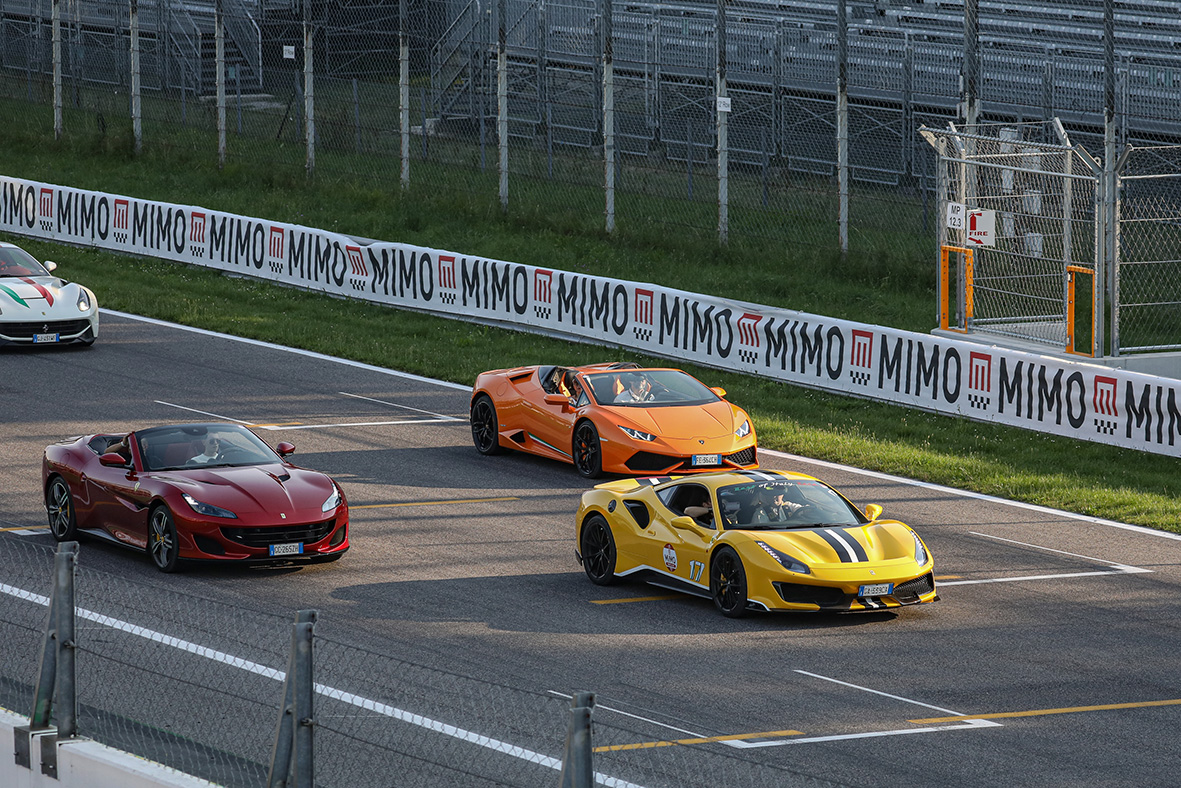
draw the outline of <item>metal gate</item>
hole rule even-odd
[[[1093,315],[1103,314],[1102,266],[1102,167],[1083,147],[1072,144],[1058,121],[1025,124],[982,124],[963,132],[951,125],[945,131],[923,127],[919,130],[939,154],[937,174],[941,292],[947,300],[940,304],[941,325],[954,330],[1006,336],[1066,352],[1096,355]],[[949,256],[959,260],[956,266],[948,265]]]

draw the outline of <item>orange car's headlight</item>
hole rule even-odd
[[[639,430],[619,425],[619,427],[625,434],[634,439],[639,441],[648,442],[654,441],[656,436]]]
[[[742,438],[750,434],[751,430],[751,426],[748,418],[735,430],[734,434],[736,438]]]

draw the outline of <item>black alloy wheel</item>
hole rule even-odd
[[[149,554],[153,563],[162,573],[173,573],[177,568],[179,556],[179,545],[176,528],[172,517],[166,506],[160,505],[152,511],[149,522],[148,547]]]
[[[484,455],[492,455],[501,454],[503,450],[499,443],[497,415],[493,402],[487,395],[481,394],[472,402],[470,416],[471,429],[474,445],[478,452]]]
[[[615,584],[618,579],[615,575],[617,552],[612,532],[606,520],[601,516],[596,514],[589,518],[583,528],[581,539],[581,549],[584,569],[589,579],[597,585],[604,586]]]
[[[715,605],[722,614],[731,618],[737,618],[745,616],[748,598],[745,571],[739,556],[729,547],[723,547],[718,550],[711,563],[710,572],[710,588]]]
[[[66,481],[60,476],[55,476],[50,483],[46,498],[46,503],[50,530],[53,537],[57,542],[71,541],[77,539],[77,527],[75,511],[69,487]]]
[[[572,449],[573,462],[578,473],[585,478],[592,479],[600,478],[603,474],[602,467],[602,455],[599,434],[592,421],[586,420],[579,423],[575,428]]]

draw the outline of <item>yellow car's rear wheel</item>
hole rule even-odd
[[[715,605],[723,615],[733,618],[742,617],[746,612],[748,598],[745,570],[740,558],[730,547],[721,547],[714,556],[710,568],[710,588]]]

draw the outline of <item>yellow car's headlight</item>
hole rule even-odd
[[[801,574],[810,574],[810,570],[808,566],[800,561],[774,548],[762,541],[755,541],[758,545],[782,566],[789,571]]]
[[[925,548],[922,542],[917,535],[912,532],[915,544],[915,560],[920,566],[926,563],[928,559],[928,556]]]

